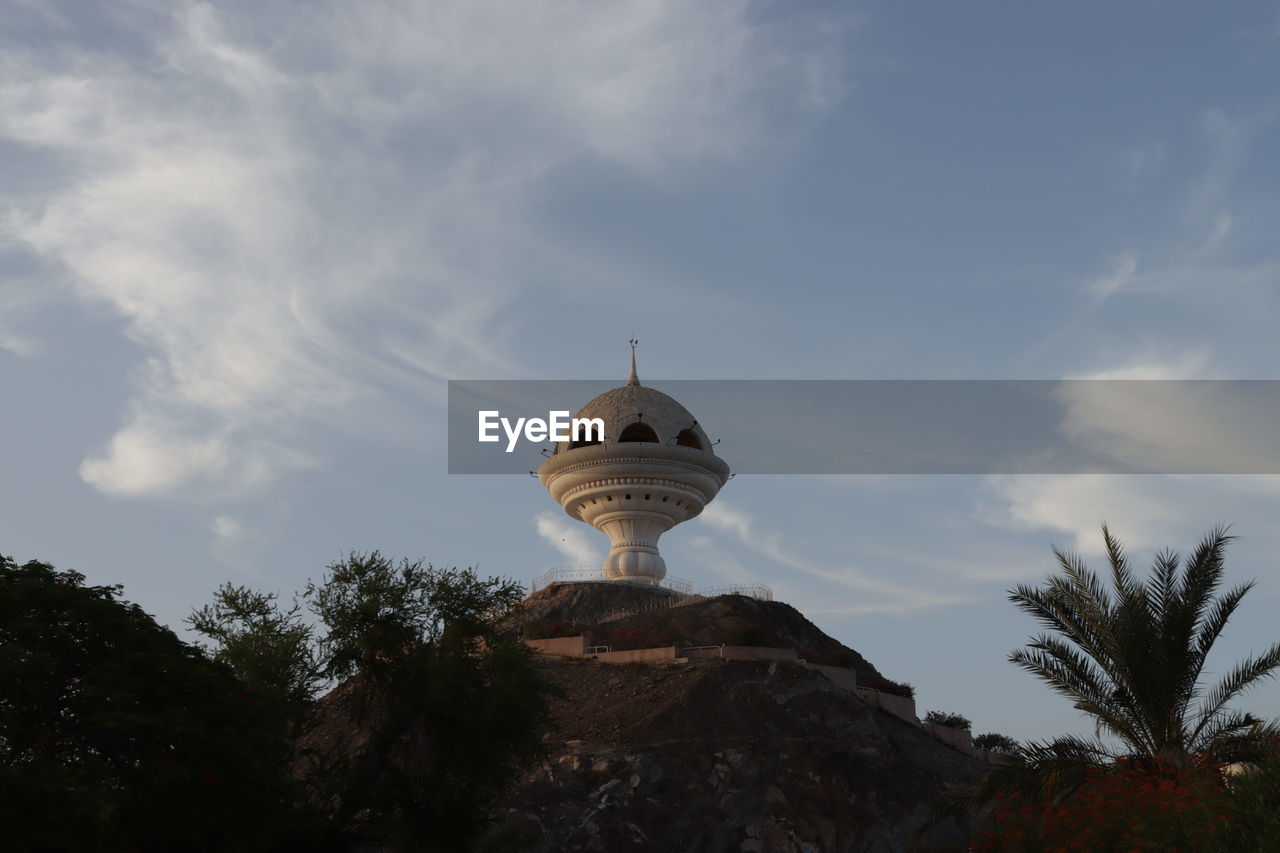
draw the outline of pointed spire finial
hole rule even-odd
[[[636,368],[636,358],[635,353],[638,343],[638,339],[632,338],[629,341],[632,350],[631,359],[630,373],[627,380],[627,385],[640,385]]]

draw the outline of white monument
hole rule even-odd
[[[604,579],[657,585],[667,573],[657,545],[660,536],[677,524],[698,515],[730,477],[729,466],[713,454],[711,443],[693,415],[672,397],[638,383],[635,361],[636,340],[632,340],[631,370],[626,384],[597,396],[576,413],[575,418],[600,418],[604,423],[604,441],[598,435],[580,436],[578,441],[557,442],[554,453],[539,466],[538,478],[570,517],[592,525],[609,536],[612,547],[602,566]]]

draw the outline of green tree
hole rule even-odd
[[[1019,747],[1018,740],[1000,733],[990,732],[974,736],[972,742],[975,748],[1006,755],[1015,753]]]
[[[1138,579],[1119,541],[1103,526],[1103,535],[1109,566],[1109,585],[1087,567],[1078,556],[1054,548],[1060,571],[1040,587],[1021,585],[1010,593],[1010,600],[1049,630],[1010,655],[1010,661],[1041,679],[1096,721],[1095,739],[1068,736],[1022,746],[1013,763],[990,774],[979,797],[1015,790],[1023,794],[1067,796],[1091,769],[1114,767],[1116,758],[1125,758],[1128,765],[1168,771],[1199,764],[1255,759],[1273,752],[1277,728],[1231,708],[1229,703],[1280,667],[1280,643],[1236,665],[1206,690],[1201,683],[1209,653],[1243,598],[1255,584],[1251,581],[1221,592],[1226,547],[1232,538],[1223,527],[1212,530],[1185,559],[1170,550],[1158,553],[1149,579]]]
[[[199,649],[186,644],[135,605],[119,599],[119,586],[86,586],[83,575],[33,560],[22,565],[0,556],[0,821],[7,850],[207,850],[230,851],[267,849],[279,839],[280,816],[288,811],[292,788],[276,759],[280,752],[278,734],[227,667],[206,658]]]
[[[224,663],[287,723],[293,724],[302,718],[323,679],[312,627],[303,620],[300,605],[295,601],[288,610],[281,610],[277,594],[257,592],[247,587],[226,583],[215,592],[214,601],[193,611],[186,621],[196,631],[215,642],[214,659]]]
[[[376,552],[351,554],[330,566],[320,583],[309,583],[304,597],[327,630],[320,642],[327,674],[348,680],[322,703],[321,719],[303,744],[323,759],[312,775],[338,826],[353,826],[365,841],[400,850],[468,850],[485,826],[491,804],[524,764],[544,755],[540,735],[548,716],[547,687],[537,674],[512,614],[524,595],[518,583],[497,578],[480,579],[473,570],[436,569],[421,562],[394,561]]]

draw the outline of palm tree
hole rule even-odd
[[[1255,585],[1251,580],[1220,594],[1225,550],[1232,538],[1224,526],[1213,529],[1186,559],[1169,550],[1157,554],[1150,579],[1137,578],[1120,543],[1104,524],[1102,529],[1110,570],[1109,586],[1076,555],[1053,548],[1060,570],[1041,587],[1019,585],[1008,598],[1049,630],[1033,638],[1028,647],[1011,653],[1009,660],[1042,680],[1096,721],[1095,739],[1068,736],[1023,746],[1011,766],[989,778],[985,793],[1011,789],[1063,795],[1072,791],[1087,769],[1113,766],[1117,758],[1153,768],[1175,768],[1216,761],[1248,760],[1276,750],[1273,739],[1280,730],[1229,707],[1231,701],[1280,668],[1280,643],[1236,665],[1206,690],[1201,685],[1207,657],[1243,597]]]

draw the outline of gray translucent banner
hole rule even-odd
[[[1280,474],[1280,380],[676,380],[643,382],[683,403],[716,444],[714,451],[738,474]],[[498,412],[513,425],[519,418],[547,420],[552,411],[575,413],[590,399],[619,384],[615,381],[563,380],[453,380],[448,383],[449,472],[455,474],[523,474],[536,469],[553,443],[526,441],[522,433],[513,448],[503,427],[494,427],[500,441],[479,442],[480,411]]]

